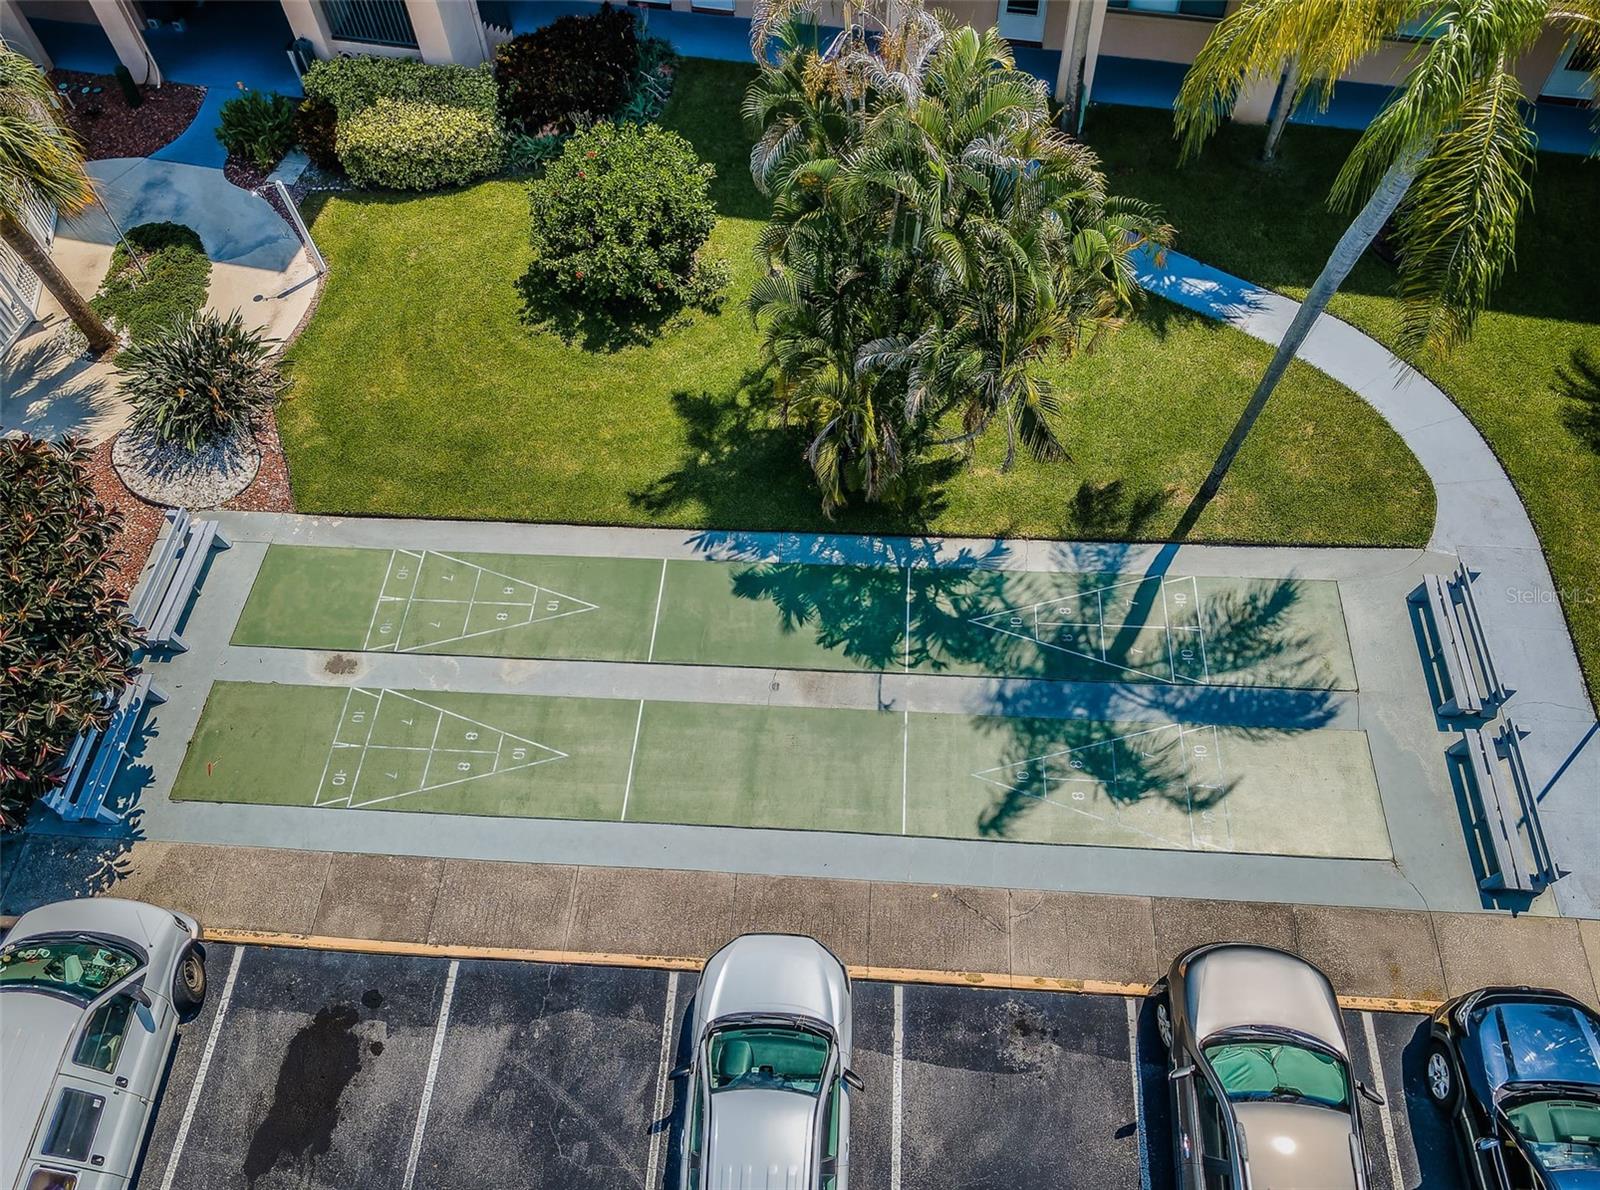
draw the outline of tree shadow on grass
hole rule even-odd
[[[1600,453],[1600,358],[1586,347],[1573,350],[1569,364],[1557,369],[1558,391],[1565,399],[1560,415],[1564,425],[1591,450]]]
[[[687,322],[693,315],[689,308],[677,306],[659,311],[637,310],[625,316],[581,306],[549,291],[531,269],[516,281],[516,286],[523,303],[520,319],[529,329],[550,331],[569,346],[577,346],[587,351],[610,354],[630,347],[647,346],[673,327]]]

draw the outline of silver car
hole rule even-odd
[[[708,961],[697,993],[692,1026],[692,1064],[676,1073],[688,1079],[686,1120],[678,1185],[683,1190],[847,1190],[850,1089],[860,1089],[861,1081],[851,1070],[850,981],[840,961],[813,939],[790,935],[750,934],[731,941]]]
[[[1154,993],[1157,1030],[1168,1049],[1175,1166],[1182,1190],[1365,1190],[1368,1170],[1355,1094],[1383,1102],[1351,1076],[1347,1040],[1334,990],[1320,970],[1294,955],[1262,946],[1223,943],[1201,946],[1180,955]]]
[[[101,898],[52,904],[22,915],[0,948],[0,1186],[7,1190],[111,1190],[126,1187],[138,1161],[179,1021],[198,1011],[206,991],[199,925],[190,917],[138,902]]]

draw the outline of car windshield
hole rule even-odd
[[[1345,1064],[1333,1055],[1315,1049],[1276,1040],[1234,1040],[1208,1046],[1203,1050],[1229,1099],[1236,1102],[1265,1101],[1299,1102],[1347,1110],[1350,1104],[1350,1084]]]
[[[1506,1118],[1519,1137],[1545,1167],[1553,1171],[1600,1171],[1600,1101],[1559,1095],[1518,1100],[1506,1109]]]
[[[738,1088],[776,1089],[815,1095],[820,1091],[830,1052],[830,1042],[825,1036],[798,1027],[760,1025],[727,1028],[713,1034],[710,1045],[711,1086],[713,1093]]]
[[[53,991],[87,1002],[134,972],[140,964],[137,956],[122,948],[94,938],[29,940],[5,946],[0,952],[0,988],[29,988]]]

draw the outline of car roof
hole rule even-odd
[[[706,965],[697,994],[705,1023],[736,1014],[800,1015],[818,1020],[840,1032],[847,1004],[847,978],[839,961],[822,945],[809,937],[777,934],[750,934],[737,938],[718,951]]]
[[[1350,1114],[1338,1110],[1296,1103],[1252,1102],[1233,1104],[1234,1117],[1245,1136],[1252,1190],[1354,1190],[1360,1185],[1350,1144],[1352,1131]]]
[[[810,1167],[817,1140],[813,1130],[817,1097],[790,1091],[765,1088],[732,1088],[712,1093],[705,1154],[706,1190],[793,1190],[810,1186]]]
[[[1348,1056],[1342,1023],[1332,986],[1318,969],[1297,956],[1267,947],[1245,944],[1224,944],[1199,950],[1188,960],[1184,975],[1187,1013],[1194,1036],[1200,1041],[1229,1030],[1264,1028],[1285,1029],[1312,1037],[1343,1058]]]
[[[83,1016],[83,1006],[58,996],[12,987],[0,993],[0,1056],[4,1056],[0,1073],[0,1186],[14,1186],[31,1151],[35,1127],[50,1095],[65,1052]]]

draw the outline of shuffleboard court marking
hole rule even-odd
[[[911,606],[912,602],[911,587],[911,569],[908,565],[905,569],[905,604],[903,634],[903,672],[910,673],[909,655],[911,644]]]
[[[567,758],[567,753],[398,691],[353,689],[347,693],[312,806],[362,808],[512,772]],[[428,744],[373,743],[373,735],[387,707],[392,708],[390,722],[413,710],[434,715]],[[396,783],[407,777],[406,788],[376,796],[359,796],[363,771],[375,772]],[[448,722],[462,746],[440,747],[440,734]],[[396,757],[425,757],[419,778],[413,764],[397,762]],[[373,700],[371,707],[351,707],[357,694]],[[358,728],[360,743],[346,738],[346,726]],[[407,729],[416,725],[416,715],[398,721]],[[367,770],[368,761],[377,761],[377,769]],[[328,787],[336,791],[331,797],[322,794]],[[487,766],[477,772],[484,758],[489,758]],[[384,766],[385,760],[395,764],[392,770]],[[436,771],[436,764],[451,766]]]
[[[1204,633],[1197,584],[1191,575],[1173,579],[1135,579],[1112,583],[1071,595],[1006,607],[971,618],[969,623],[1071,656],[1081,657],[1118,670],[1167,684],[1207,684],[1211,681],[1208,665],[1202,678],[1178,673],[1173,632],[1196,636],[1204,659]],[[1107,633],[1129,628],[1161,628],[1167,651],[1168,675],[1114,661],[1109,656]],[[1161,623],[1107,620],[1105,612],[1105,594],[1130,588],[1137,589],[1152,581],[1159,581],[1162,598]],[[1168,586],[1188,586],[1180,602],[1194,599],[1196,627],[1184,625],[1175,630],[1167,603]],[[1081,629],[1098,637],[1098,653],[1075,649],[1045,638],[1052,630]],[[1092,619],[1079,618],[1089,613],[1085,603],[1092,594],[1095,602]]]
[[[651,634],[647,656],[647,660],[653,663],[667,573],[668,559],[663,557],[657,595],[652,623]]]
[[[972,772],[974,778],[1028,799],[1119,828],[1169,847],[1211,850],[1231,850],[1231,826],[1224,846],[1197,834],[1195,818],[1205,815],[1204,822],[1211,823],[1210,811],[1195,811],[1196,789],[1216,789],[1225,779],[1216,727],[1212,726],[1186,727],[1172,722],[1042,754],[1027,759]],[[1156,832],[1128,821],[1112,791],[1121,776],[1117,761],[1117,744],[1126,745],[1150,761],[1161,758],[1161,737],[1174,738],[1183,760],[1183,799],[1189,826],[1187,840]],[[1086,759],[1079,754],[1105,750],[1110,759],[1110,778],[1090,775]],[[1094,811],[1084,805],[1094,791],[1100,793],[1112,810],[1109,814]],[[1207,736],[1204,754],[1193,756],[1186,738],[1193,733]],[[1197,760],[1215,765],[1216,780],[1201,782],[1199,776],[1211,776],[1195,766]],[[1056,786],[1063,787],[1070,800],[1054,795]],[[1141,795],[1158,791],[1143,788]]]
[[[598,610],[596,603],[438,551],[393,551],[376,601],[363,650],[367,651],[414,652]],[[426,567],[441,564],[463,568],[462,577],[471,577],[471,592],[464,598],[418,594]],[[418,640],[405,644],[414,611],[426,616],[431,608],[440,617],[427,623],[434,631],[422,631]],[[489,628],[470,630],[477,610],[487,608],[497,621]],[[392,578],[411,581],[405,595],[389,594]],[[461,631],[451,633],[443,620],[446,614],[451,615],[450,628],[459,620]],[[455,582],[456,571],[452,569],[438,576],[442,581]],[[499,590],[485,590],[484,581],[487,577]]]
[[[640,699],[633,736],[622,804],[619,816],[619,821],[625,821],[629,802],[631,795],[631,787],[634,776],[636,758],[645,704],[645,700]]]

